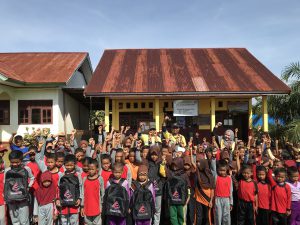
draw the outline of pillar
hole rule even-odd
[[[104,121],[106,125],[106,131],[109,132],[109,124],[110,126],[109,122],[110,124],[109,117],[109,98],[107,97],[105,97],[105,119]]]
[[[263,124],[263,128],[264,132],[268,132],[268,115],[267,100],[267,96],[262,96],[262,108]]]
[[[211,98],[210,101],[211,99],[211,111],[210,109],[211,117],[211,131],[213,131],[213,127],[214,129],[216,123],[215,108],[215,98]]]
[[[155,108],[154,106],[155,110],[155,125],[156,131],[159,131],[160,127],[160,114],[159,110],[160,112],[159,108],[160,110],[159,100],[157,97],[155,100]]]
[[[112,127],[114,127],[114,129],[118,130],[118,128],[116,122],[117,122],[116,119],[117,115],[116,114],[116,100],[114,99],[112,99]]]
[[[252,129],[252,121],[253,123],[252,119],[253,115],[252,108],[252,98],[249,99],[248,108],[248,128],[251,129]]]

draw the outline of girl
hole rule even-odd
[[[290,223],[292,225],[296,225],[300,224],[300,190],[299,173],[296,167],[291,167],[289,168],[288,169],[288,176],[289,180],[287,184],[290,186],[292,195],[291,216],[290,221]]]
[[[53,218],[56,218],[55,217],[54,213],[55,209],[53,202],[53,201],[56,197],[56,193],[57,187],[53,181],[51,172],[49,171],[45,171],[45,172],[41,174],[40,179],[39,186],[35,193],[35,204],[34,206],[36,214],[38,217],[38,224],[45,225],[52,225],[53,223]]]
[[[204,159],[200,159],[197,166],[198,167],[196,172],[197,178],[195,191],[196,205],[196,221],[195,221],[197,225],[212,224],[211,215],[211,209],[213,205],[213,203],[215,183],[213,175],[209,167],[208,160]]]

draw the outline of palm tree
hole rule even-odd
[[[283,69],[281,78],[291,87],[291,91],[290,95],[284,95],[268,96],[268,110],[269,116],[275,119],[283,121],[283,126],[270,126],[270,133],[279,135],[280,136],[284,135],[289,141],[295,144],[300,142],[299,128],[300,130],[300,63],[299,62],[293,63]],[[262,102],[261,98],[257,98],[256,103],[253,107],[253,113],[258,116],[252,122],[255,123],[261,118],[262,114]]]

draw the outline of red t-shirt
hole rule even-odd
[[[4,205],[4,181],[3,183],[4,179],[4,172],[1,172],[0,175],[0,205]]]
[[[238,198],[244,201],[249,202],[254,202],[255,200],[255,195],[258,193],[255,181],[252,180],[248,182],[244,180],[240,180],[239,182],[238,191]]]
[[[86,179],[83,185],[84,185],[84,212],[86,216],[96,216],[100,214],[101,213],[100,204],[100,183],[98,178],[93,180],[86,178]]]
[[[271,188],[269,184],[268,183],[264,183],[258,182],[257,187],[258,185],[258,207],[262,209],[266,209],[268,210],[270,209],[271,193]]]
[[[126,179],[127,179],[128,167],[125,165],[123,168],[123,172],[121,176],[121,178]]]
[[[81,168],[83,168],[83,166],[82,162],[79,161],[78,160],[76,165]]]
[[[273,172],[271,168],[268,172],[268,178],[271,184],[271,210],[280,213],[286,213],[287,210],[291,209],[291,190],[290,186],[285,183],[282,185],[276,183],[272,176],[272,174]]]
[[[230,197],[231,181],[231,177],[229,176],[224,177],[218,176],[217,175],[216,182],[215,195],[218,197],[228,198]]]
[[[40,175],[41,173],[37,163],[35,162],[30,162],[26,165],[31,169],[33,175],[35,178],[34,182],[32,186],[35,192],[36,189],[37,191],[37,189],[39,186]]]
[[[104,188],[106,188],[108,180],[111,178],[113,178],[112,171],[108,171],[102,170],[101,173],[101,175],[103,179],[104,184]]]
[[[82,172],[81,175],[82,179],[88,175],[88,173]]]

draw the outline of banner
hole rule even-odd
[[[198,100],[175,100],[173,105],[174,107],[173,116],[198,116]]]

